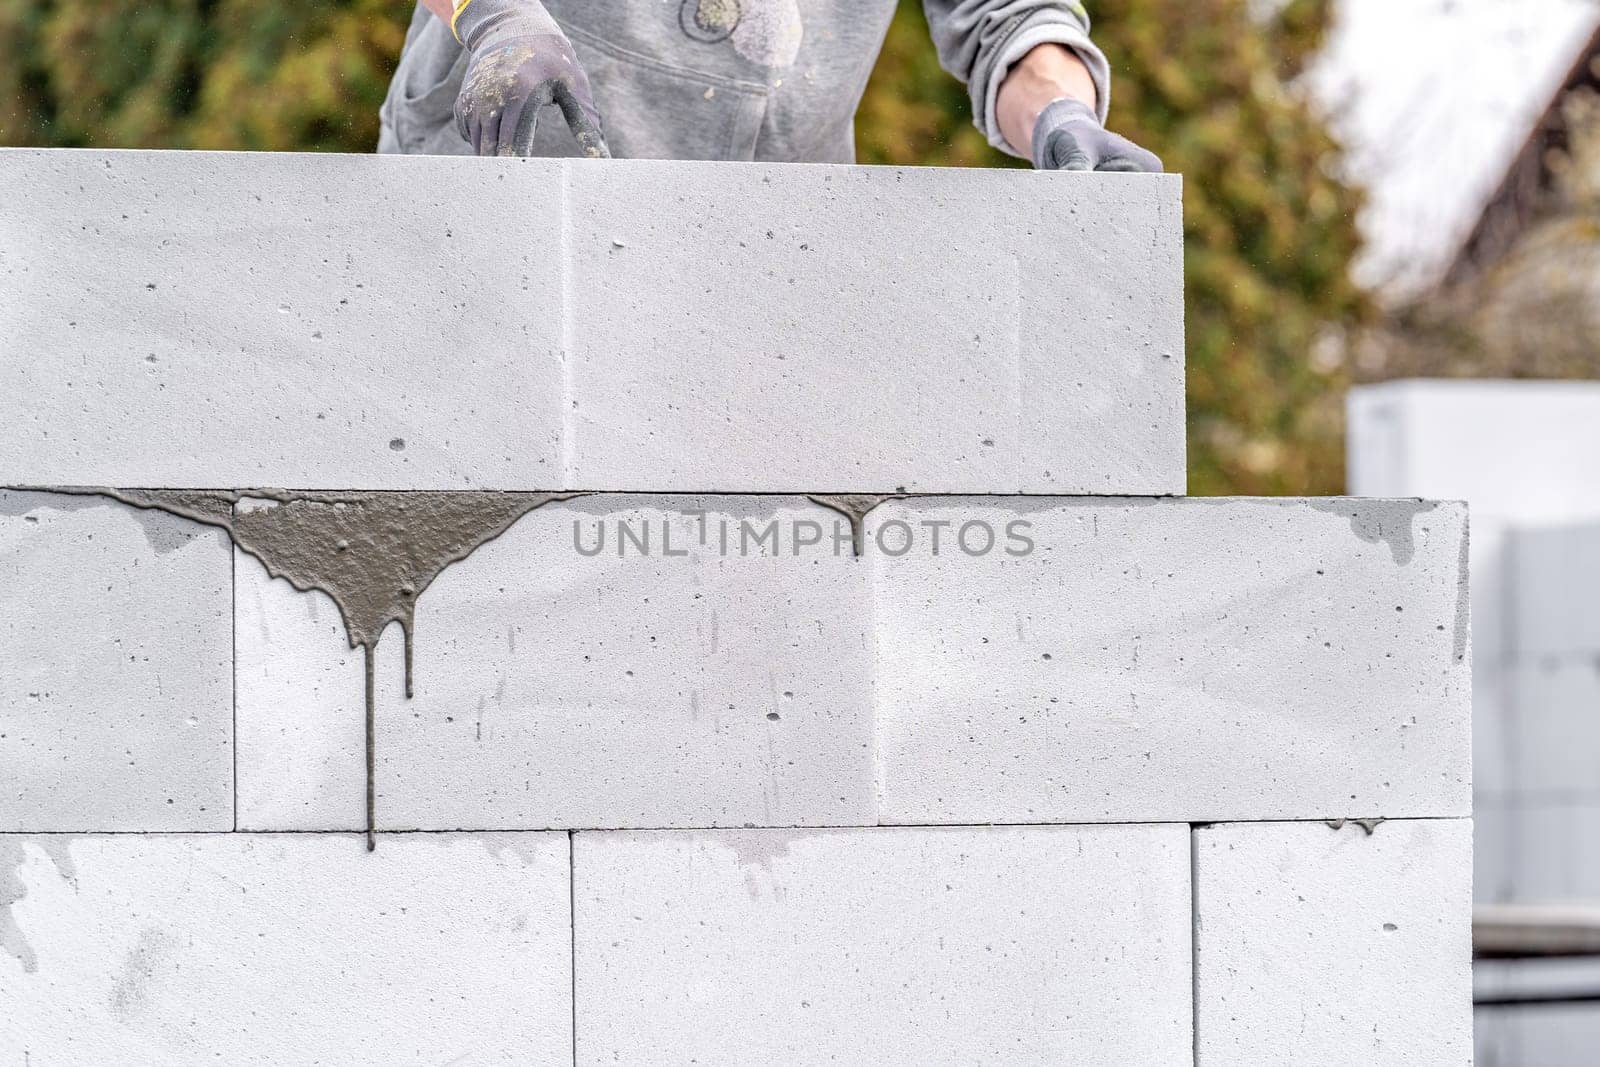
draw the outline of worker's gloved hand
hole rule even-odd
[[[1107,131],[1101,124],[1094,110],[1080,100],[1062,97],[1046,106],[1035,123],[1032,141],[1033,161],[1036,168],[1042,170],[1148,172],[1162,172],[1163,164],[1157,156],[1119,135]]]
[[[586,157],[609,157],[589,83],[565,34],[538,0],[466,0],[456,6],[452,29],[469,53],[468,67],[454,108],[458,129],[479,155],[524,156],[531,154],[539,111],[552,104],[559,108]]]

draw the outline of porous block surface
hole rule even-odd
[[[212,835],[0,836],[0,1061],[18,1064],[423,1064],[460,1063],[571,1064],[570,873],[567,835],[416,835],[384,838],[370,855],[357,835]]]
[[[1337,829],[1319,822],[1218,825],[1194,830],[1196,1064],[1205,1067],[1276,1063],[1312,1064],[1437,1065],[1471,1063],[1471,822],[1465,819],[1379,822],[1371,832],[1350,822]]]
[[[418,602],[413,699],[405,700],[398,663],[379,671],[379,823],[393,829],[799,825],[874,823],[871,611],[864,562],[830,548],[836,514],[801,498],[588,497],[540,508],[441,576]],[[797,557],[787,547],[796,524],[809,524],[827,540]],[[775,531],[783,544],[747,554],[735,549],[746,530]],[[618,551],[618,536],[649,538],[649,556],[628,544]],[[716,547],[726,531],[731,543],[726,556]]]
[[[1166,1065],[1190,1061],[1190,898],[1187,826],[577,833],[574,891],[578,1063],[1098,1063]]]
[[[306,154],[0,150],[0,378],[0,484],[142,487],[455,488],[554,487],[560,479],[561,295],[559,164],[536,161],[475,167],[422,157],[394,167],[376,158]]]
[[[988,170],[671,162],[0,149],[0,484],[192,488],[451,489],[779,492],[881,491],[1180,494],[1185,487],[1180,180],[1172,176],[1035,174]]]
[[[1468,658],[1461,507],[1382,501],[917,498],[885,502],[866,516],[862,557],[853,557],[844,516],[802,497],[597,495],[545,505],[444,573],[418,600],[413,698],[405,699],[398,629],[380,645],[377,668],[378,824],[389,829],[506,829],[1180,821],[1469,814]],[[241,560],[240,809],[285,830],[351,827],[360,776],[360,670],[321,598],[300,596]]]
[[[364,826],[364,670],[362,650],[351,648],[337,604],[322,591],[297,591],[286,580],[273,580],[258,560],[235,547],[235,657],[238,828],[242,830],[357,830]],[[390,640],[379,645],[387,671],[403,670],[403,665],[389,662],[402,640],[397,627],[391,627]]]
[[[927,498],[892,502],[872,513],[888,541],[914,530],[926,542],[941,523],[946,549],[874,558],[877,738],[884,823],[1138,821],[1466,815],[1470,813],[1470,685],[1465,509],[1457,504],[1366,500],[996,501]],[[979,520],[1003,532],[1020,520],[1033,551],[969,556],[958,544],[963,524]]]
[[[618,167],[575,164],[568,171],[569,340],[568,479],[573,487],[655,489],[1088,493],[1181,493],[1184,489],[1181,234],[1176,180],[1146,176],[1122,183],[947,168],[761,167],[651,162]]]
[[[0,831],[227,830],[233,826],[231,557],[223,532],[162,512],[134,509],[99,498],[0,490]]]

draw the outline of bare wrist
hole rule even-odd
[[[1017,154],[1031,159],[1033,130],[1041,111],[1052,101],[1066,97],[1081,100],[1092,110],[1097,107],[1098,95],[1094,81],[1087,66],[1074,50],[1058,43],[1044,43],[1033,48],[1011,67],[996,96],[996,118],[1002,135]]]

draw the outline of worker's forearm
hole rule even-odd
[[[1034,48],[1012,66],[998,92],[995,109],[1000,131],[1015,152],[1031,159],[1033,134],[1040,112],[1051,102],[1066,97],[1080,100],[1093,111],[1097,105],[1097,91],[1087,66],[1071,48],[1055,43],[1045,43]]]
[[[422,4],[437,17],[447,25],[450,23],[453,14],[454,4],[451,0],[421,0]]]

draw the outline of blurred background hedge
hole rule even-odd
[[[1361,193],[1340,180],[1340,149],[1295,79],[1320,44],[1330,18],[1330,0],[1294,0],[1269,6],[1244,0],[1107,0],[1090,6],[1115,73],[1112,119],[1114,127],[1153,149],[1185,176],[1190,488],[1195,493],[1336,492],[1342,487],[1343,345],[1373,314],[1368,297],[1349,280]],[[412,7],[401,0],[309,0],[285,5],[249,0],[0,0],[0,144],[370,152],[377,137],[377,113]],[[863,162],[995,166],[1018,164],[990,149],[971,124],[966,92],[938,68],[916,0],[903,0],[859,116],[858,139]]]

